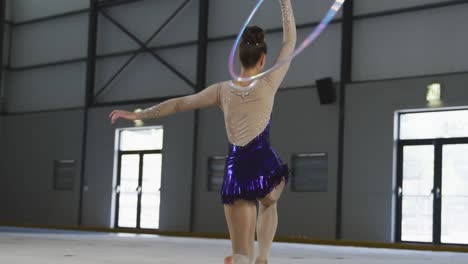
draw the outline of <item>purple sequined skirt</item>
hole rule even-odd
[[[221,195],[223,204],[230,204],[239,199],[253,201],[264,197],[274,189],[278,185],[279,185],[284,177],[287,185],[289,174],[289,170],[287,165],[283,163],[279,157],[275,152],[270,145],[269,134],[269,130],[271,123],[271,119],[264,131],[257,136],[245,146],[238,146],[229,144],[229,153],[227,157],[226,162],[223,185],[221,191]]]

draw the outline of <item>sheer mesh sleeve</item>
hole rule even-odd
[[[284,59],[288,56],[294,51],[297,37],[295,20],[291,4],[291,0],[279,0],[281,8],[283,25],[283,44],[278,56],[275,61],[275,64],[280,61]],[[265,77],[267,81],[269,81],[271,85],[275,90],[278,89],[286,74],[290,65],[290,61]]]
[[[212,106],[220,106],[220,84],[216,83],[206,88],[198,93],[192,95],[186,96],[181,97],[168,100],[161,103],[145,109],[143,111],[136,113],[139,120],[153,119],[171,115],[177,113],[191,110],[204,108]]]

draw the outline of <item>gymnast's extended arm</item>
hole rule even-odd
[[[212,106],[219,105],[219,94],[220,84],[214,84],[199,92],[193,95],[185,96],[168,100],[161,103],[145,109],[142,111],[136,113],[136,119],[141,120],[152,119],[166,116],[181,112],[209,107]]]
[[[275,64],[280,61],[286,58],[293,53],[296,45],[297,36],[296,29],[296,25],[293,11],[291,3],[291,0],[279,0],[281,8],[283,25],[283,43],[278,56],[276,59]],[[271,81],[274,87],[278,88],[290,66],[290,61],[268,75],[267,74],[267,79]]]
[[[139,120],[152,119],[166,116],[185,111],[203,108],[216,105],[220,106],[220,101],[219,97],[220,89],[220,84],[218,83],[210,86],[196,94],[181,97],[168,100],[161,103],[145,109],[142,111],[137,113],[120,110],[114,110],[110,113],[111,123],[113,123],[120,118],[131,120]]]

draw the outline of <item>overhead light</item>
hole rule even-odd
[[[139,127],[144,126],[144,122],[141,120],[134,120],[134,125],[135,127]],[[138,108],[139,109],[135,109],[134,112],[137,113],[142,111],[142,109]]]
[[[439,83],[432,83],[427,86],[427,92],[426,99],[430,107],[431,106],[440,106],[442,102],[441,97],[441,84]]]

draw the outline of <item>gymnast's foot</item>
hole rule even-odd
[[[233,260],[232,256],[226,256],[224,260],[224,264],[233,264]],[[258,258],[257,257],[255,264],[267,264],[269,263],[265,260],[261,260]]]
[[[225,256],[224,263],[225,264],[233,264],[233,260],[232,256],[227,256],[226,258]]]

